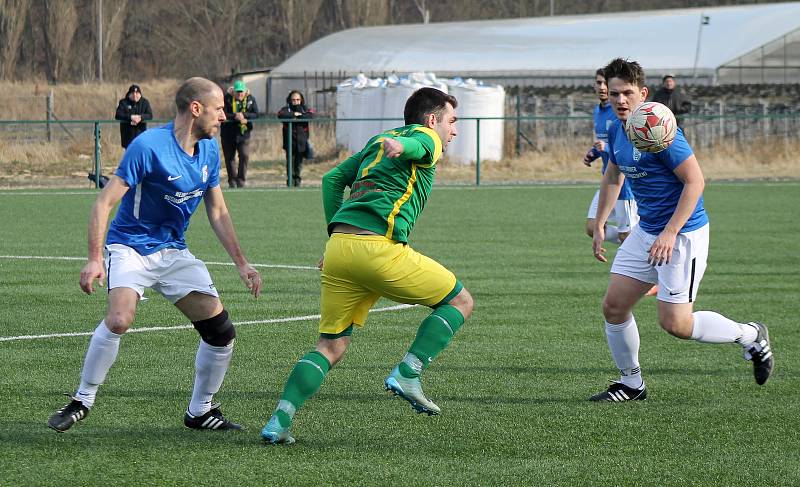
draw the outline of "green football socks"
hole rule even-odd
[[[409,350],[407,355],[399,365],[400,374],[408,378],[418,377],[423,369],[427,367],[438,354],[448,346],[453,336],[464,323],[465,319],[459,310],[451,305],[446,304],[437,307],[420,325],[416,337]]]
[[[278,406],[274,414],[284,428],[289,426],[296,411],[301,408],[305,401],[318,391],[331,367],[326,357],[316,350],[308,353],[298,361],[292,370],[287,380]]]

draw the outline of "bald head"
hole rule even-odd
[[[197,101],[203,104],[210,98],[219,92],[221,94],[221,90],[217,84],[207,79],[200,77],[193,77],[186,80],[179,88],[176,94],[175,101],[178,113],[186,113],[189,109],[190,105],[193,101]]]

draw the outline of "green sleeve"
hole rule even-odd
[[[322,179],[322,194],[326,225],[330,223],[336,213],[342,205],[345,187],[351,187],[357,176],[358,170],[361,164],[361,152],[357,152],[340,163],[324,175]]]
[[[422,142],[417,137],[407,137],[397,136],[392,138],[402,143],[404,148],[403,153],[397,158],[404,161],[409,160],[416,160],[429,159],[432,151],[429,152]]]

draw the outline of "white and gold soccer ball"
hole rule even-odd
[[[638,106],[629,116],[625,124],[626,135],[634,147],[643,152],[656,153],[666,149],[674,140],[677,130],[677,123],[674,115],[668,107],[658,102],[645,102]]]

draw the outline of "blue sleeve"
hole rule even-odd
[[[692,155],[693,151],[684,137],[682,129],[678,127],[674,142],[666,149],[656,154],[662,162],[671,170],[673,170]]]
[[[613,146],[615,141],[616,135],[617,124],[612,124],[608,129],[607,154],[608,160],[604,159],[604,163],[611,162],[617,164],[614,154]],[[604,167],[605,170],[605,164]]]
[[[140,183],[148,172],[151,166],[151,152],[144,144],[136,143],[140,141],[137,137],[129,146],[126,150],[122,159],[115,173],[119,177],[130,187],[134,187]]]

